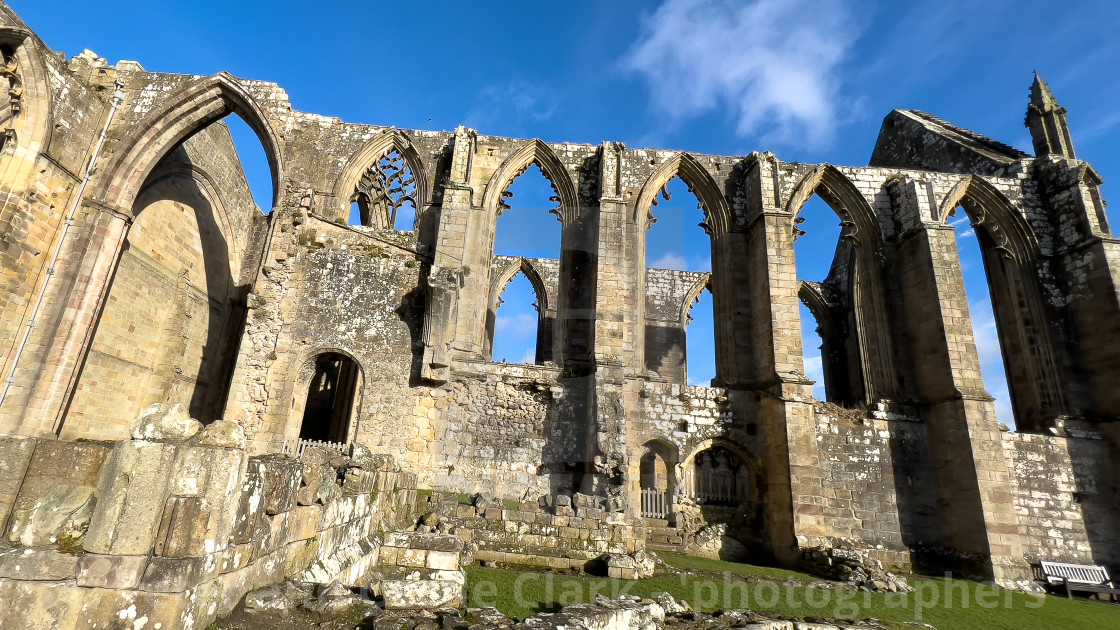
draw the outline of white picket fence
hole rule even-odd
[[[641,492],[641,514],[643,518],[659,519],[663,519],[667,517],[669,513],[669,504],[668,493],[652,488],[643,488]]]
[[[352,444],[348,443],[338,443],[326,441],[322,441],[297,439],[286,440],[283,444],[282,453],[290,455],[301,456],[306,449],[310,446],[322,447],[338,453],[344,456],[348,456],[351,454]]]

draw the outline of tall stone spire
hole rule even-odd
[[[1036,156],[1055,155],[1075,159],[1076,157],[1066,118],[1067,110],[1056,101],[1049,87],[1036,73],[1030,89],[1030,101],[1025,122],[1032,136]]]

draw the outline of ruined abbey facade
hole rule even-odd
[[[597,499],[580,507],[586,518],[617,524],[653,547],[683,545],[697,530],[720,522],[749,555],[791,564],[813,546],[847,546],[900,570],[956,570],[1009,582],[1029,578],[1029,563],[1045,559],[1120,565],[1120,243],[1110,231],[1095,169],[1076,157],[1064,110],[1040,79],[1032,85],[1026,122],[1035,143],[1032,156],[922,112],[897,110],[887,115],[868,166],[791,163],[768,152],[737,156],[493,137],[475,130],[431,131],[352,123],[294,110],[280,86],[226,75],[192,76],[150,72],[130,60],[111,66],[90,52],[67,59],[49,49],[6,7],[0,6],[0,75],[6,83],[0,153],[0,433],[46,444],[128,441],[130,422],[153,403],[180,403],[204,424],[223,418],[244,428],[249,456],[283,452],[299,439],[354,445],[392,457],[419,488],[527,502],[580,493]],[[967,215],[980,241],[1019,432],[1002,431],[981,376],[951,219]],[[647,269],[645,237],[662,186],[678,175],[697,195],[711,242],[711,273]],[[494,230],[511,181],[535,164],[553,187],[563,249],[556,260],[495,256]],[[490,359],[495,313],[505,283],[522,271],[537,289],[540,330],[536,364],[496,363]],[[800,209],[815,194],[834,210],[843,227],[831,274],[821,283],[798,280],[793,251]],[[692,302],[707,287],[715,304],[716,376],[709,387],[686,384],[682,344]],[[275,192],[271,209],[254,204],[223,117],[236,113],[256,132],[268,158]],[[799,304],[809,306],[821,326],[829,403],[815,400],[804,369]],[[9,521],[25,476],[34,455],[0,461],[0,523]],[[407,202],[417,208],[413,228],[401,230],[396,214]]]

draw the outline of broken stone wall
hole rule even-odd
[[[409,522],[416,502],[415,476],[398,472],[389,458],[358,454],[350,459],[321,449],[305,451],[301,459],[278,455],[251,457],[241,448],[205,444],[229,443],[228,423],[218,423],[187,442],[122,441],[109,443],[4,438],[0,442],[5,464],[0,470],[0,517],[5,523],[4,549],[0,551],[0,596],[7,605],[0,613],[0,624],[30,628],[106,627],[125,619],[130,624],[190,629],[206,627],[217,615],[227,614],[248,590],[288,578],[358,585],[377,563],[377,531],[397,529]]]

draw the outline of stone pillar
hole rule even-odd
[[[471,175],[476,136],[474,131],[461,126],[456,129],[450,176],[444,191],[433,263],[428,277],[429,289],[423,329],[424,357],[421,374],[426,379],[441,382],[448,380],[452,349],[482,351],[472,346],[474,317],[458,317],[459,313],[485,312],[484,301],[486,296],[489,252],[482,261],[478,247],[472,247],[484,234],[486,222],[480,220],[481,209],[473,209]],[[460,310],[459,305],[462,299],[466,302]]]
[[[782,210],[775,185],[775,160],[758,155],[746,172],[744,186],[747,198],[745,244],[740,251],[736,267],[747,271],[747,282],[735,290],[749,293],[750,321],[736,324],[737,334],[753,334],[753,365],[741,364],[741,369],[753,369],[743,380],[751,385],[755,395],[731,397],[748,405],[753,398],[755,409],[734,410],[757,420],[758,441],[755,447],[766,483],[763,496],[765,524],[774,555],[781,561],[797,560],[799,543],[826,533],[821,508],[813,498],[822,495],[810,382],[804,375],[799,318],[799,298],[792,239],[792,216]]]
[[[33,330],[15,373],[15,380],[0,412],[0,422],[10,426],[18,423],[19,433],[26,435],[57,434],[61,429],[66,406],[76,387],[82,363],[89,347],[131,225],[131,216],[122,211],[86,200],[80,214],[85,221],[85,229],[74,233],[56,264]]]
[[[965,294],[953,228],[935,223],[909,229],[896,250],[903,316],[913,334],[909,335],[912,378],[918,400],[929,401],[919,411],[926,428],[943,555],[922,560],[938,569],[951,568],[970,576],[992,578],[1005,585],[1031,576],[1024,561],[1012,495],[1010,471],[1002,450],[1002,440],[991,396],[984,390]],[[905,180],[895,185],[910,187],[910,200],[924,199],[927,191]],[[923,207],[933,206],[926,200]]]

